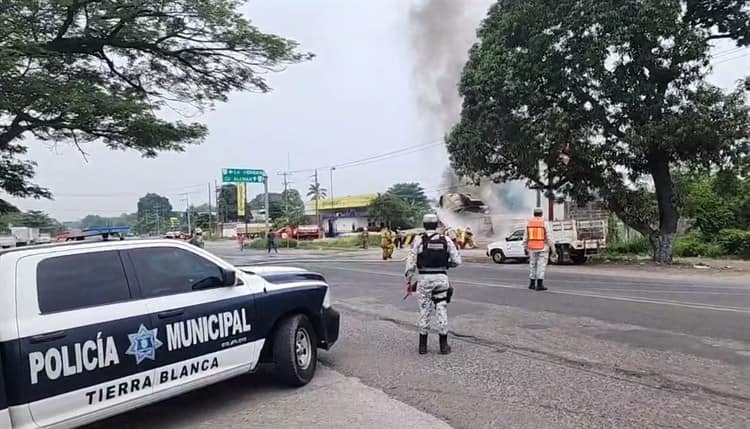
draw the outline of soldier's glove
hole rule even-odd
[[[454,288],[451,286],[450,285],[447,291],[447,298],[446,302],[449,303],[450,303],[454,292]]]

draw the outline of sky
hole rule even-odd
[[[446,120],[424,106],[425,95],[442,101],[439,85],[431,87],[430,62],[441,58],[425,48],[432,40],[430,36],[415,44],[414,10],[429,2],[446,5],[463,4],[463,19],[445,19],[445,32],[441,31],[442,20],[431,21],[436,51],[450,54],[451,64],[436,62],[435,67],[447,67],[448,89],[455,85],[458,70],[452,64],[462,64],[474,30],[483,16],[488,0],[375,0],[370,1],[320,0],[309,2],[290,0],[253,0],[242,9],[260,29],[298,41],[301,50],[316,53],[311,62],[289,66],[287,70],[267,77],[274,91],[266,94],[237,93],[211,111],[185,120],[206,123],[210,133],[204,144],[188,147],[184,153],[164,153],[155,159],[144,159],[134,152],[112,151],[94,143],[85,147],[87,161],[75,148],[64,144],[52,146],[30,141],[29,157],[38,163],[36,182],[52,191],[55,200],[10,200],[20,208],[43,210],[60,220],[76,220],[88,214],[112,216],[135,211],[138,198],[151,191],[167,196],[176,210],[185,209],[187,196],[194,205],[207,202],[209,189],[220,176],[222,168],[256,168],[268,171],[270,191],[283,190],[281,171],[319,168],[319,178],[324,187],[330,188],[330,170],[324,168],[420,145],[424,148],[401,152],[386,160],[333,171],[333,196],[385,191],[392,183],[419,181],[432,197],[437,195],[448,160],[444,147],[439,142],[447,129]],[[732,87],[743,71],[750,70],[750,57],[746,51],[732,52],[730,46],[718,45],[719,58],[712,82],[724,87]],[[312,179],[310,171],[291,175],[292,187],[304,194]],[[249,185],[248,199],[262,191],[262,185]],[[448,113],[457,109],[457,98],[446,100]],[[164,112],[170,118],[177,116],[172,112]]]

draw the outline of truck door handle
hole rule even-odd
[[[158,318],[162,319],[171,318],[183,315],[184,313],[184,309],[179,309],[175,310],[172,310],[161,312],[157,314]]]
[[[55,332],[47,333],[34,336],[31,337],[30,342],[34,344],[53,341],[61,339],[66,336],[66,331],[57,331]]]

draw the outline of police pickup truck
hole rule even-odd
[[[308,383],[316,371],[317,348],[329,349],[339,336],[339,314],[331,308],[330,289],[321,275],[300,269],[272,267],[236,267],[199,248],[180,241],[168,240],[144,241],[138,240],[25,247],[0,252],[0,428],[67,428],[82,425],[256,369],[260,362],[274,363],[280,381],[296,387]]]

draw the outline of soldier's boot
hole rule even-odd
[[[447,335],[440,335],[439,338],[440,350],[440,354],[446,355],[450,353],[451,353],[451,348],[448,344],[447,339]]]
[[[427,343],[428,335],[426,334],[420,334],[419,337],[419,354],[426,354],[427,352]]]
[[[537,281],[536,290],[539,291],[544,291],[549,290],[543,284],[544,280],[542,279],[538,279]]]
[[[534,279],[530,279],[529,287],[528,288],[532,290],[534,290],[536,287],[536,280]]]

